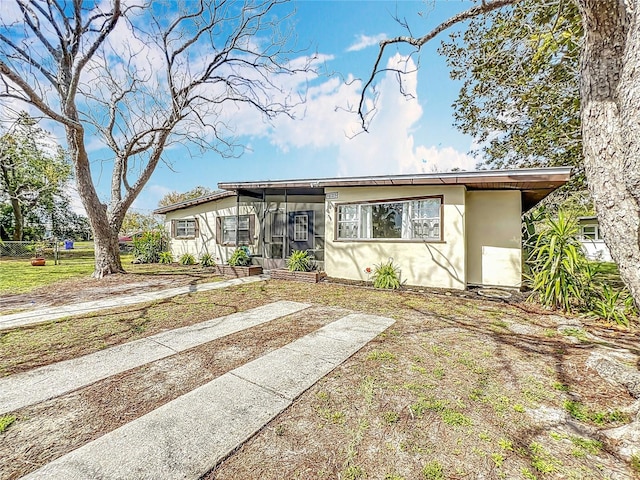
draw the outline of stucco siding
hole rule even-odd
[[[169,247],[176,261],[185,253],[190,253],[195,256],[197,260],[205,253],[213,255],[217,263],[225,263],[236,248],[235,246],[226,246],[216,243],[216,217],[236,215],[236,197],[228,197],[211,202],[167,213],[165,217],[165,227],[170,238]],[[195,238],[171,238],[171,220],[193,219],[198,221],[198,233]],[[257,253],[260,228],[258,215],[256,221],[253,242],[249,247],[252,253]],[[251,206],[240,204],[240,215],[255,213],[255,209]]]
[[[469,284],[502,286],[520,288],[522,280],[521,215],[521,193],[517,191],[469,191],[467,195],[466,205],[467,209],[466,225],[467,239],[467,280]]]
[[[466,288],[465,244],[464,232],[465,222],[465,187],[457,186],[447,187],[404,186],[400,187],[364,187],[334,188],[326,190],[326,222],[325,269],[328,275],[332,277],[359,280],[368,280],[369,276],[365,270],[391,258],[401,271],[401,280],[407,284],[460,289]],[[407,199],[425,196],[443,196],[442,219],[442,242],[433,242],[398,240],[366,240],[352,241],[336,240],[336,206],[342,203],[397,199]]]

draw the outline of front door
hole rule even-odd
[[[314,249],[314,210],[309,210],[307,211],[301,211],[289,212],[288,231],[288,255],[290,255],[293,250],[301,250],[305,251]]]

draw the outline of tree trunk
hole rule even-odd
[[[580,0],[585,36],[581,62],[581,115],[585,170],[606,244],[619,268],[621,277],[630,290],[637,306],[640,306],[640,120],[637,109],[640,104],[640,39],[639,34],[640,0]]]
[[[11,196],[11,204],[14,216],[15,226],[12,238],[13,238],[13,241],[22,241],[23,237],[24,223],[24,219],[21,208],[20,202],[15,198]]]
[[[97,278],[102,278],[107,275],[115,273],[126,273],[122,267],[120,256],[118,240],[119,227],[122,221],[117,222],[110,221],[106,205],[100,202],[91,177],[90,165],[84,143],[84,130],[80,127],[66,127],[68,143],[71,151],[74,156],[73,160],[77,182],[78,192],[89,219],[94,237],[94,249],[95,265],[92,277]]]

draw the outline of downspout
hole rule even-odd
[[[284,199],[285,205],[284,224],[285,222],[283,235],[284,239],[283,246],[283,260],[285,260],[288,253],[289,235],[289,227],[288,204],[288,192],[286,187],[284,190]]]

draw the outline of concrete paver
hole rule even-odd
[[[135,341],[113,347],[91,354],[46,366],[0,379],[0,414],[55,397],[108,377],[222,337],[296,312],[309,307],[311,305],[296,302],[280,301],[260,307],[161,333]]]
[[[121,295],[93,301],[54,307],[48,307],[35,310],[30,310],[8,315],[0,315],[0,330],[50,321],[74,315],[84,314],[106,309],[160,300],[180,295],[225,288],[231,286],[262,281],[269,277],[261,275],[209,283],[192,285],[130,295]]]
[[[166,479],[199,478],[286,408],[303,392],[373,338],[394,323],[392,319],[367,315],[355,314],[336,321],[288,345],[246,364],[107,434],[52,462],[24,478],[29,479],[66,479],[70,480],[93,479]]]

